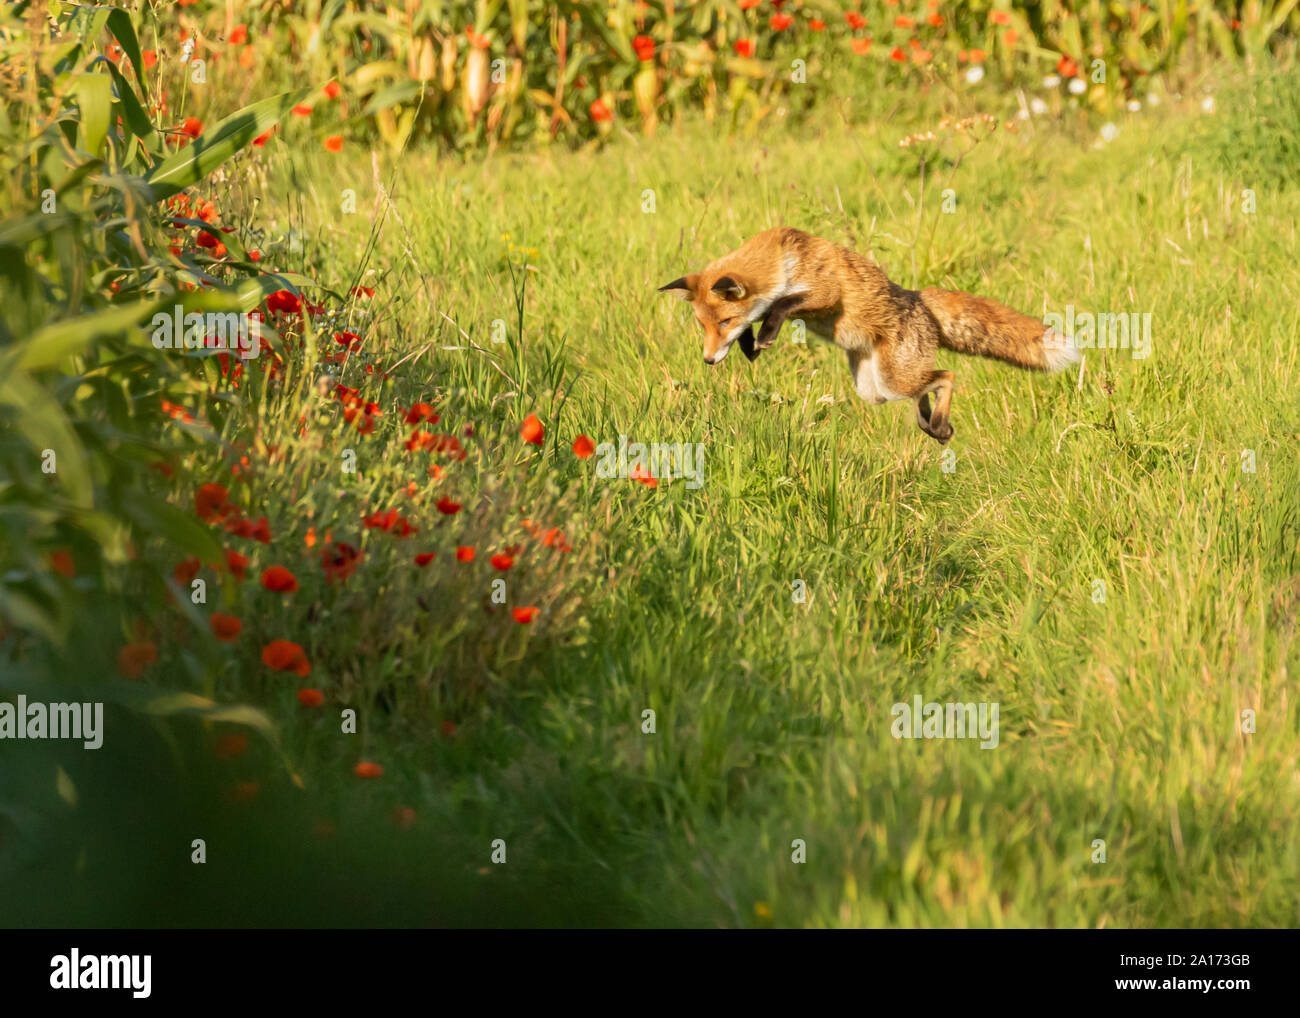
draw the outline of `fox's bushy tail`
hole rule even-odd
[[[935,288],[920,290],[921,301],[939,324],[941,346],[958,352],[989,357],[1027,369],[1045,371],[1059,370],[1080,359],[1070,339],[1036,319],[993,301],[966,293]]]

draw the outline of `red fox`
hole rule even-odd
[[[943,444],[954,435],[950,419],[954,373],[934,367],[937,348],[994,358],[1029,370],[1056,371],[1080,359],[1069,339],[1038,320],[993,301],[966,293],[934,288],[907,290],[891,282],[876,265],[851,250],[793,228],[767,229],[697,273],[681,277],[660,288],[690,301],[696,318],[704,328],[704,361],[711,366],[722,361],[736,340],[751,361],[775,342],[786,319],[801,318],[811,332],[845,349],[858,396],[873,404],[906,399],[916,400],[918,427]],[[936,393],[933,411],[928,394]],[[751,327],[761,319],[756,337]]]

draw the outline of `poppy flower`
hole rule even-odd
[[[895,27],[907,29],[911,29],[915,27],[915,21],[909,17],[903,16],[897,16],[894,23]]]
[[[231,44],[243,44],[247,42],[247,30],[245,24],[235,25],[231,33],[228,40]]]
[[[440,419],[439,415],[435,412],[433,407],[426,403],[420,402],[412,405],[404,417],[405,423],[416,424],[427,421],[431,424],[436,424]]]
[[[931,13],[926,19],[928,24],[933,27],[941,27],[944,20],[942,16],[937,13]]]
[[[891,50],[890,57],[892,61],[899,62],[904,62],[906,59],[904,52],[900,47],[895,47]]]
[[[426,566],[435,559],[435,552],[424,552],[416,555],[414,559],[415,564],[420,567]]]
[[[749,58],[753,56],[754,52],[754,45],[752,40],[746,39],[740,39],[733,42],[733,49],[736,54],[743,58]]]
[[[324,94],[327,98],[332,99],[337,98],[341,91],[340,85],[335,81],[330,81],[323,89]]]
[[[310,665],[303,649],[300,645],[287,640],[275,640],[263,648],[262,659],[264,665],[276,671],[292,671],[302,677],[310,673]]]
[[[276,127],[272,127],[254,139],[252,144],[257,147],[263,147],[276,131]]]
[[[746,11],[754,8],[758,6],[761,0],[739,0],[739,6],[742,11]]]
[[[526,625],[531,623],[541,609],[531,606],[526,607],[520,607],[512,609],[512,615],[516,622]]]
[[[590,438],[584,435],[580,435],[573,443],[573,450],[579,459],[585,459],[590,457],[593,453],[595,449],[595,444]]]
[[[76,573],[74,561],[70,553],[66,550],[57,550],[50,555],[50,563],[52,568],[64,576],[70,578],[75,577]]]
[[[321,552],[322,563],[328,584],[344,580],[354,573],[362,555],[356,548],[344,542],[328,543]]]
[[[287,290],[279,290],[270,294],[266,300],[268,309],[273,312],[298,313],[301,309],[301,302],[298,296]]]
[[[1066,56],[1062,56],[1056,65],[1057,72],[1063,77],[1076,77],[1078,74],[1078,66],[1073,60]]]
[[[381,765],[367,761],[361,761],[354,768],[354,773],[357,777],[365,779],[375,779],[381,777],[385,771]]]
[[[269,591],[285,593],[293,593],[298,591],[299,587],[298,582],[292,572],[283,566],[276,565],[268,568],[263,572],[261,579],[262,586]]]
[[[228,489],[216,483],[209,483],[201,486],[196,492],[195,497],[196,513],[203,520],[210,523],[220,521],[230,514],[234,508],[228,501]]]
[[[971,62],[976,63],[983,62],[986,58],[986,53],[982,49],[976,48],[971,50],[969,55]]]
[[[867,23],[864,17],[859,13],[855,11],[845,13],[846,20],[852,29],[857,30],[864,28]]]
[[[157,649],[154,643],[147,641],[142,641],[125,645],[119,652],[117,660],[117,667],[120,674],[129,679],[138,679],[147,665],[154,663],[157,659]]]
[[[1002,10],[994,10],[990,12],[989,18],[990,22],[996,25],[1006,25],[1010,24],[1010,14]]]
[[[226,548],[224,551],[226,567],[239,583],[245,581],[245,571],[250,562],[249,558],[232,549]]]
[[[539,445],[543,444],[544,438],[544,428],[541,421],[534,415],[530,414],[525,418],[521,430],[521,437],[530,444]]]
[[[511,555],[503,553],[497,553],[490,558],[490,562],[493,567],[499,571],[507,571],[513,566],[515,559]]]
[[[794,20],[792,16],[785,14],[775,14],[769,20],[769,25],[774,31],[779,32],[786,30],[792,25]]]
[[[313,111],[313,107],[303,104],[298,104],[293,107],[291,112],[295,115],[302,117],[307,117],[311,115]]]
[[[454,501],[447,496],[443,496],[436,504],[437,511],[445,515],[453,515],[461,511],[462,505]]]
[[[340,135],[331,135],[324,138],[322,143],[327,152],[338,153],[342,151],[344,138]]]
[[[416,814],[414,809],[410,807],[395,807],[391,815],[393,822],[399,829],[406,830],[411,829],[415,824],[416,818]]]
[[[311,708],[318,707],[323,703],[323,693],[318,689],[312,688],[298,689],[297,697],[301,705]]]
[[[242,621],[233,615],[214,612],[210,617],[210,626],[213,633],[218,640],[225,642],[234,642],[242,630]]]
[[[220,736],[216,739],[213,748],[214,755],[220,759],[231,759],[246,753],[249,743],[247,736],[240,733],[228,733]]]
[[[195,117],[187,117],[183,122],[181,129],[181,133],[192,138],[198,138],[201,134],[203,130],[203,124],[201,120]]]
[[[638,60],[642,62],[652,61],[655,53],[655,45],[654,41],[651,37],[644,35],[636,35],[632,41],[632,45]]]
[[[851,40],[851,47],[854,53],[858,55],[866,55],[869,51],[873,40],[870,36],[865,38],[856,38]]]
[[[1002,35],[1002,37],[1004,44],[1009,47],[1015,47],[1019,37],[1017,31],[1010,29]]]
[[[157,52],[153,50],[145,50],[141,53],[143,65],[146,69],[150,69],[156,65],[158,60]]]
[[[811,18],[809,24],[810,29],[814,32],[821,32],[825,30],[826,26],[825,22],[816,18]]]
[[[464,546],[459,546],[455,553],[457,561],[464,562],[470,562],[474,560],[475,556],[475,548]]]
[[[612,122],[615,117],[607,105],[601,99],[596,99],[590,104],[589,111],[590,116],[593,121],[598,123],[603,122]]]

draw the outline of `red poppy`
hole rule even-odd
[[[890,57],[892,61],[899,62],[904,62],[906,58],[904,51],[899,47],[895,47],[891,50]]]
[[[736,54],[743,58],[749,58],[753,56],[754,52],[754,45],[752,40],[746,39],[740,39],[733,42],[733,49]]]
[[[1063,77],[1074,77],[1078,75],[1078,65],[1071,59],[1067,56],[1063,55],[1056,65],[1057,72]]]
[[[456,559],[461,562],[470,562],[474,560],[475,556],[475,548],[464,546],[459,546],[456,551]]]
[[[826,26],[825,22],[816,18],[810,19],[809,26],[813,32],[821,32],[825,30]]]
[[[192,138],[198,138],[201,134],[203,130],[203,124],[201,120],[195,117],[188,117],[183,122],[181,129],[181,133]]]
[[[301,309],[301,301],[298,296],[287,290],[278,290],[269,295],[266,302],[269,310],[275,312],[298,313]]]
[[[516,622],[523,624],[530,624],[539,612],[539,608],[532,606],[522,607],[512,609],[512,615]]]
[[[300,676],[306,676],[310,671],[310,665],[303,649],[300,645],[287,640],[275,640],[263,648],[262,659],[264,665],[277,671],[293,671]]]
[[[298,689],[297,697],[301,705],[311,708],[318,707],[322,704],[324,699],[323,694],[319,689],[312,688]]]
[[[306,117],[310,116],[313,111],[313,107],[303,104],[298,104],[293,107],[291,112],[297,116]]]
[[[931,13],[926,19],[929,25],[933,27],[941,27],[944,20],[942,16],[937,13]]]
[[[784,31],[792,25],[794,20],[792,16],[785,14],[775,14],[769,20],[769,25],[774,31],[779,32]]]
[[[856,38],[851,40],[851,49],[858,55],[866,55],[869,51],[873,40],[870,36],[863,38]]]
[[[325,86],[323,91],[326,97],[330,99],[337,98],[341,91],[340,85],[335,81],[331,81]]]
[[[381,777],[385,771],[381,765],[367,761],[361,761],[354,768],[354,773],[359,777],[365,779],[375,779]]]
[[[971,50],[969,55],[971,62],[976,63],[983,62],[986,58],[986,53],[981,49],[976,48]]]
[[[242,630],[242,623],[237,617],[227,614],[214,612],[210,617],[210,626],[213,633],[218,640],[225,642],[234,642]]]
[[[409,830],[415,825],[416,819],[416,814],[414,809],[410,807],[395,807],[391,814],[391,818],[394,824],[401,830]]]
[[[539,445],[543,444],[544,438],[544,428],[540,420],[535,415],[531,414],[525,418],[521,430],[521,437],[530,444]]]
[[[420,567],[426,566],[435,559],[435,552],[424,552],[416,555],[414,559],[416,565]]]
[[[437,511],[445,515],[453,515],[461,511],[462,505],[454,501],[447,496],[443,496],[436,504]]]
[[[75,577],[76,573],[74,561],[70,553],[66,550],[57,550],[50,555],[50,564],[53,569],[66,577],[70,578]]]
[[[1004,44],[1009,47],[1014,47],[1017,42],[1019,37],[1017,31],[1010,29],[1002,35],[1002,37]]]
[[[362,555],[356,548],[344,542],[334,543],[327,542],[321,553],[322,563],[329,584],[344,580],[354,573]]]
[[[220,759],[230,759],[241,755],[246,752],[249,744],[247,736],[239,733],[229,733],[219,736],[215,741],[213,749],[214,755]]]
[[[156,65],[158,59],[156,51],[152,50],[144,50],[141,55],[144,67],[150,69]]]
[[[601,99],[596,99],[590,104],[589,113],[592,120],[596,122],[612,122],[615,117],[607,105]]]
[[[203,484],[196,492],[195,496],[196,514],[206,522],[212,523],[220,521],[230,514],[235,508],[228,502],[228,489],[216,483]]]
[[[436,424],[440,419],[439,415],[435,412],[433,407],[426,403],[419,402],[412,405],[404,417],[405,423],[417,424],[426,420],[431,424]]]
[[[270,139],[277,129],[272,127],[254,139],[252,143],[254,146],[261,147]]]
[[[867,23],[864,17],[859,13],[855,11],[845,13],[846,20],[852,29],[857,30],[864,28]]]
[[[247,42],[247,30],[245,24],[241,24],[234,27],[229,37],[228,41],[232,44],[243,44]]]
[[[340,135],[331,135],[324,138],[322,143],[324,148],[329,152],[333,153],[337,153],[342,150],[344,138]]]
[[[632,45],[638,60],[644,62],[652,61],[655,53],[655,42],[651,37],[644,35],[636,35],[632,41]]]
[[[129,679],[138,679],[147,665],[154,663],[157,659],[157,649],[154,643],[147,641],[142,641],[125,645],[119,652],[117,662],[117,667],[120,674]]]
[[[276,565],[266,569],[261,576],[261,582],[264,588],[272,592],[291,593],[297,592],[299,588],[298,582],[292,572],[283,566]]]
[[[590,438],[584,435],[580,435],[573,443],[573,450],[579,459],[585,459],[590,457],[593,453],[595,449],[595,444]]]
[[[245,571],[250,562],[249,558],[227,547],[224,552],[226,567],[238,582],[243,582],[245,578]]]
[[[900,28],[911,29],[915,27],[915,21],[909,17],[901,16],[897,16],[894,23],[896,27]]]
[[[497,553],[490,558],[490,562],[493,567],[499,571],[507,571],[513,566],[515,559],[511,555],[503,553]]]

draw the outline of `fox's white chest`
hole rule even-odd
[[[876,405],[909,398],[891,388],[881,369],[880,359],[875,356],[863,356],[855,351],[850,351],[848,355],[849,367],[852,375],[856,392],[863,400]]]

